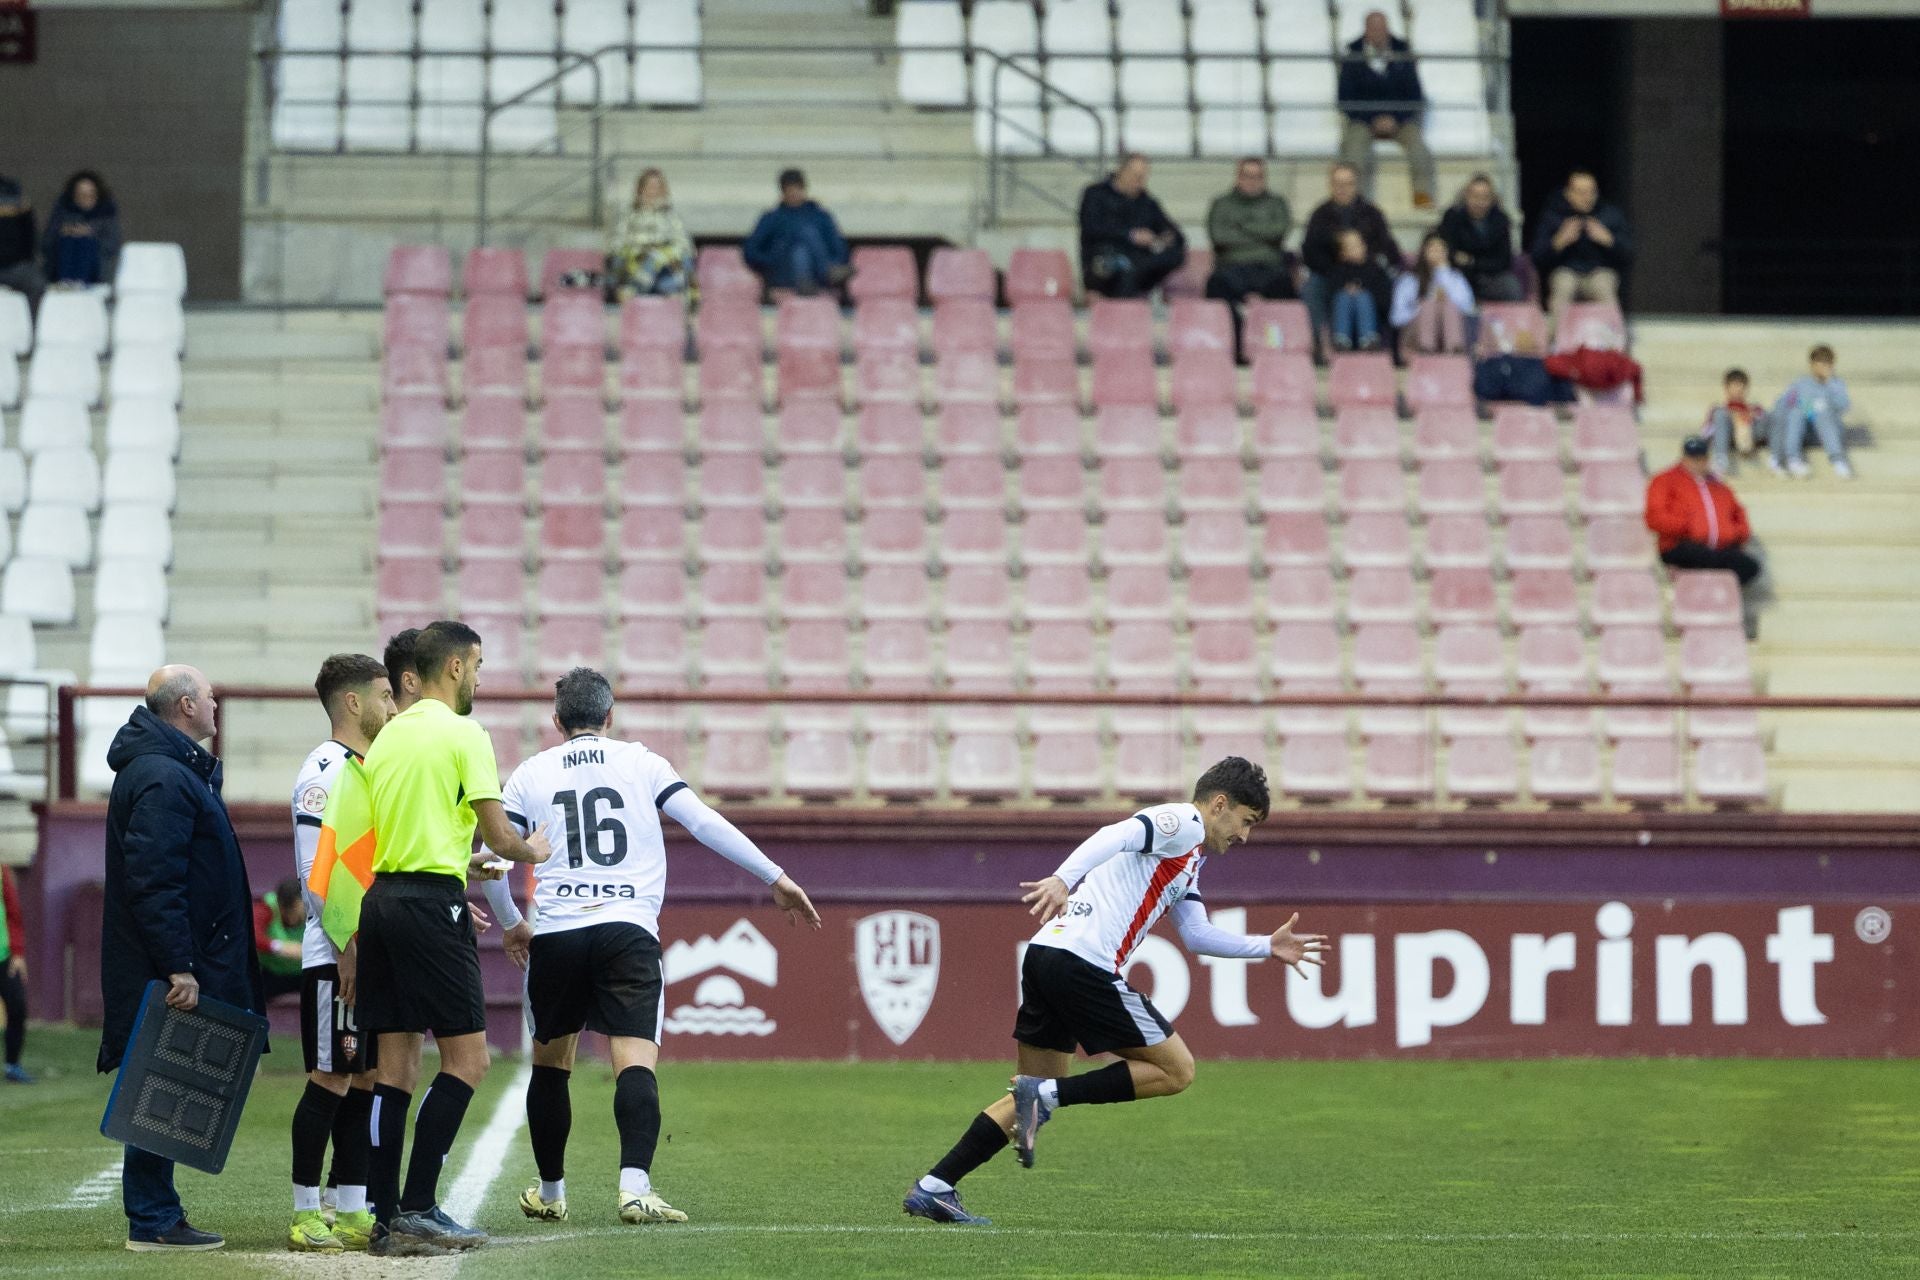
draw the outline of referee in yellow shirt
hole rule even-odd
[[[365,758],[377,843],[374,881],[363,902],[358,940],[358,1006],[362,1032],[378,1035],[379,1070],[373,1110],[369,1191],[377,1219],[368,1250],[379,1256],[418,1256],[472,1248],[487,1242],[487,1234],[455,1222],[437,1206],[437,1178],[475,1090],[487,1071],[486,1010],[472,917],[465,893],[476,825],[491,851],[514,862],[543,863],[550,853],[542,831],[522,839],[505,815],[491,738],[470,715],[482,663],[480,635],[461,622],[440,620],[419,631],[413,654],[420,699],[387,723]],[[420,1104],[404,1189],[399,1180],[405,1121],[420,1070],[423,1032],[434,1032],[442,1065]]]

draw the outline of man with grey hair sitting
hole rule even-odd
[[[204,996],[257,1012],[265,1006],[250,924],[253,901],[245,863],[221,794],[221,762],[199,745],[214,735],[217,704],[207,676],[191,666],[171,665],[156,669],[147,682],[145,705],[136,707],[109,747],[107,762],[115,773],[106,826],[101,976],[104,1016],[97,1070],[110,1073],[121,1065],[148,982],[167,983],[166,1005],[191,1011]],[[122,1175],[129,1250],[163,1252],[206,1251],[222,1247],[222,1237],[190,1226],[173,1185],[173,1162],[128,1145]]]

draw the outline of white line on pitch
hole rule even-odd
[[[530,1077],[530,1062],[523,1061],[501,1095],[491,1116],[470,1150],[460,1175],[442,1201],[442,1209],[457,1221],[471,1224],[488,1191],[501,1172],[510,1146],[523,1122],[526,1090]]]
[[[114,1158],[106,1167],[79,1183],[65,1200],[58,1207],[68,1209],[91,1208],[104,1204],[114,1196],[121,1178],[124,1156]]]
[[[1888,1241],[1920,1239],[1920,1231],[1736,1231],[1498,1232],[1287,1231],[1075,1229],[985,1226],[952,1229],[956,1235],[1078,1237],[1186,1241],[1265,1241],[1464,1244],[1511,1243],[1563,1243],[1814,1242],[1859,1239]],[[790,1235],[889,1235],[937,1231],[935,1223],[920,1225],[840,1224],[713,1224],[663,1225],[646,1229],[649,1235],[670,1238],[685,1234]],[[634,1228],[609,1227],[494,1238],[494,1247],[547,1244],[574,1239],[634,1234]]]

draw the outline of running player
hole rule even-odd
[[[685,1222],[688,1215],[668,1204],[652,1186],[650,1173],[660,1128],[657,1066],[664,992],[659,924],[667,867],[659,814],[670,816],[704,845],[771,887],[774,902],[794,923],[821,924],[807,894],[733,825],[698,799],[669,762],[640,743],[609,738],[614,697],[607,679],[592,669],[575,668],[557,682],[553,722],[565,740],[519,765],[502,793],[509,819],[518,829],[541,828],[550,832],[557,856],[536,868],[528,995],[535,1044],[527,1101],[529,1134],[541,1180],[519,1199],[525,1216],[550,1222],[567,1218],[564,1160],[571,1121],[569,1078],[579,1032],[584,1028],[608,1035],[616,1078],[614,1113],[620,1139],[619,1218],[629,1224]]]
[[[1027,948],[1022,968],[1022,1002],[1014,1027],[1018,1067],[1010,1091],[979,1114],[954,1148],[911,1188],[902,1205],[906,1213],[941,1223],[986,1224],[961,1206],[957,1183],[1013,1140],[1021,1165],[1032,1167],[1035,1134],[1057,1107],[1086,1103],[1120,1103],[1180,1093],[1193,1081],[1193,1056],[1166,1018],[1123,977],[1136,948],[1159,917],[1171,910],[1184,945],[1194,954],[1249,959],[1278,958],[1292,966],[1324,963],[1325,937],[1292,933],[1297,914],[1269,936],[1232,934],[1211,925],[1196,886],[1207,855],[1225,853],[1269,814],[1270,795],[1263,769],[1239,757],[1227,757],[1208,769],[1196,783],[1192,802],[1154,806],[1094,833],[1049,878],[1023,884],[1031,913],[1044,923]],[[1110,1053],[1122,1060],[1079,1075],[1070,1075],[1075,1044],[1091,1055]]]
[[[331,723],[331,737],[308,754],[298,774],[291,799],[297,872],[307,911],[302,941],[301,1038],[308,1083],[292,1119],[294,1214],[288,1237],[291,1251],[322,1252],[366,1249],[373,1224],[366,1198],[375,1055],[372,1037],[360,1036],[353,1005],[342,990],[339,954],[322,926],[322,904],[307,885],[333,780],[340,776],[348,759],[360,760],[395,711],[387,669],[379,660],[359,654],[334,654],[322,663],[314,687]],[[323,1214],[320,1175],[330,1136],[334,1150],[335,1214],[331,1227]]]

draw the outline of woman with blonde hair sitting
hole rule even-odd
[[[622,213],[608,257],[609,290],[620,300],[639,295],[684,293],[693,296],[694,244],[683,222],[672,206],[669,189],[661,169],[649,167],[637,177],[632,204]]]

